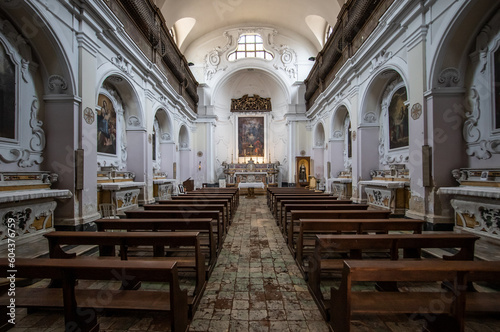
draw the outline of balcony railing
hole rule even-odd
[[[318,54],[312,69],[305,81],[306,89],[305,95],[306,103],[306,109],[309,110],[314,104],[319,95],[331,84],[339,70],[349,58],[353,56],[376,27],[380,18],[395,0],[349,0],[342,8],[338,16],[333,32],[328,39],[324,47]]]
[[[169,82],[184,99],[195,113],[197,113],[197,107],[199,98],[197,94],[198,83],[189,68],[185,58],[178,48],[168,30],[164,18],[159,10],[151,0],[106,0],[105,2],[122,23],[126,32],[141,50],[149,60],[156,64],[166,76]]]

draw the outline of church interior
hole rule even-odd
[[[0,331],[500,331],[500,2],[481,0],[209,0],[0,0],[0,314]]]

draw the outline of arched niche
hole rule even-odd
[[[179,174],[178,180],[182,182],[192,177],[193,172],[192,161],[193,157],[191,151],[191,141],[188,129],[185,124],[181,124],[179,131],[178,139],[179,149],[179,163],[177,167]]]
[[[326,138],[324,126],[322,122],[318,122],[314,128],[313,137],[313,150],[314,172],[310,172],[318,179],[316,180],[321,180],[325,178],[325,149],[326,147],[325,136]]]
[[[330,143],[331,147],[331,158],[333,174],[336,176],[338,172],[345,170],[350,170],[352,166],[352,147],[351,124],[351,120],[348,109],[345,105],[341,105],[336,109],[332,118]],[[342,158],[338,157],[342,156]]]
[[[175,160],[175,144],[172,133],[173,124],[168,111],[163,108],[161,108],[156,111],[154,120],[153,131],[154,153],[156,150],[156,156],[152,154],[157,158],[153,158],[153,169],[155,173],[161,172],[166,174],[166,176],[171,178],[173,174],[173,163]]]
[[[363,178],[368,178],[370,169],[388,168],[392,164],[407,164],[409,159],[409,150],[408,146],[409,138],[408,107],[409,101],[407,87],[400,73],[393,69],[384,69],[377,74],[369,84],[361,104],[360,115],[360,124],[358,130],[358,135],[354,134],[353,141],[359,136],[359,166],[364,174]]]
[[[137,95],[135,90],[128,80],[118,74],[111,74],[105,78],[98,90],[96,111],[97,115],[96,121],[97,131],[97,162],[100,167],[112,166],[120,170],[131,170],[138,169],[134,162],[128,159],[129,154],[145,157],[145,152],[143,147],[146,140],[144,120],[142,113],[142,106]],[[140,136],[133,134],[140,132],[145,134]]]

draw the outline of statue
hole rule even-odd
[[[305,182],[307,181],[307,177],[305,164],[304,162],[300,164],[299,171],[299,181],[301,182]]]

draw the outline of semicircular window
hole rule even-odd
[[[266,60],[272,60],[274,57],[272,53],[264,49],[264,45],[262,37],[258,34],[242,34],[239,39],[236,50],[228,54],[228,61],[235,61],[239,59],[248,58],[258,58]]]

